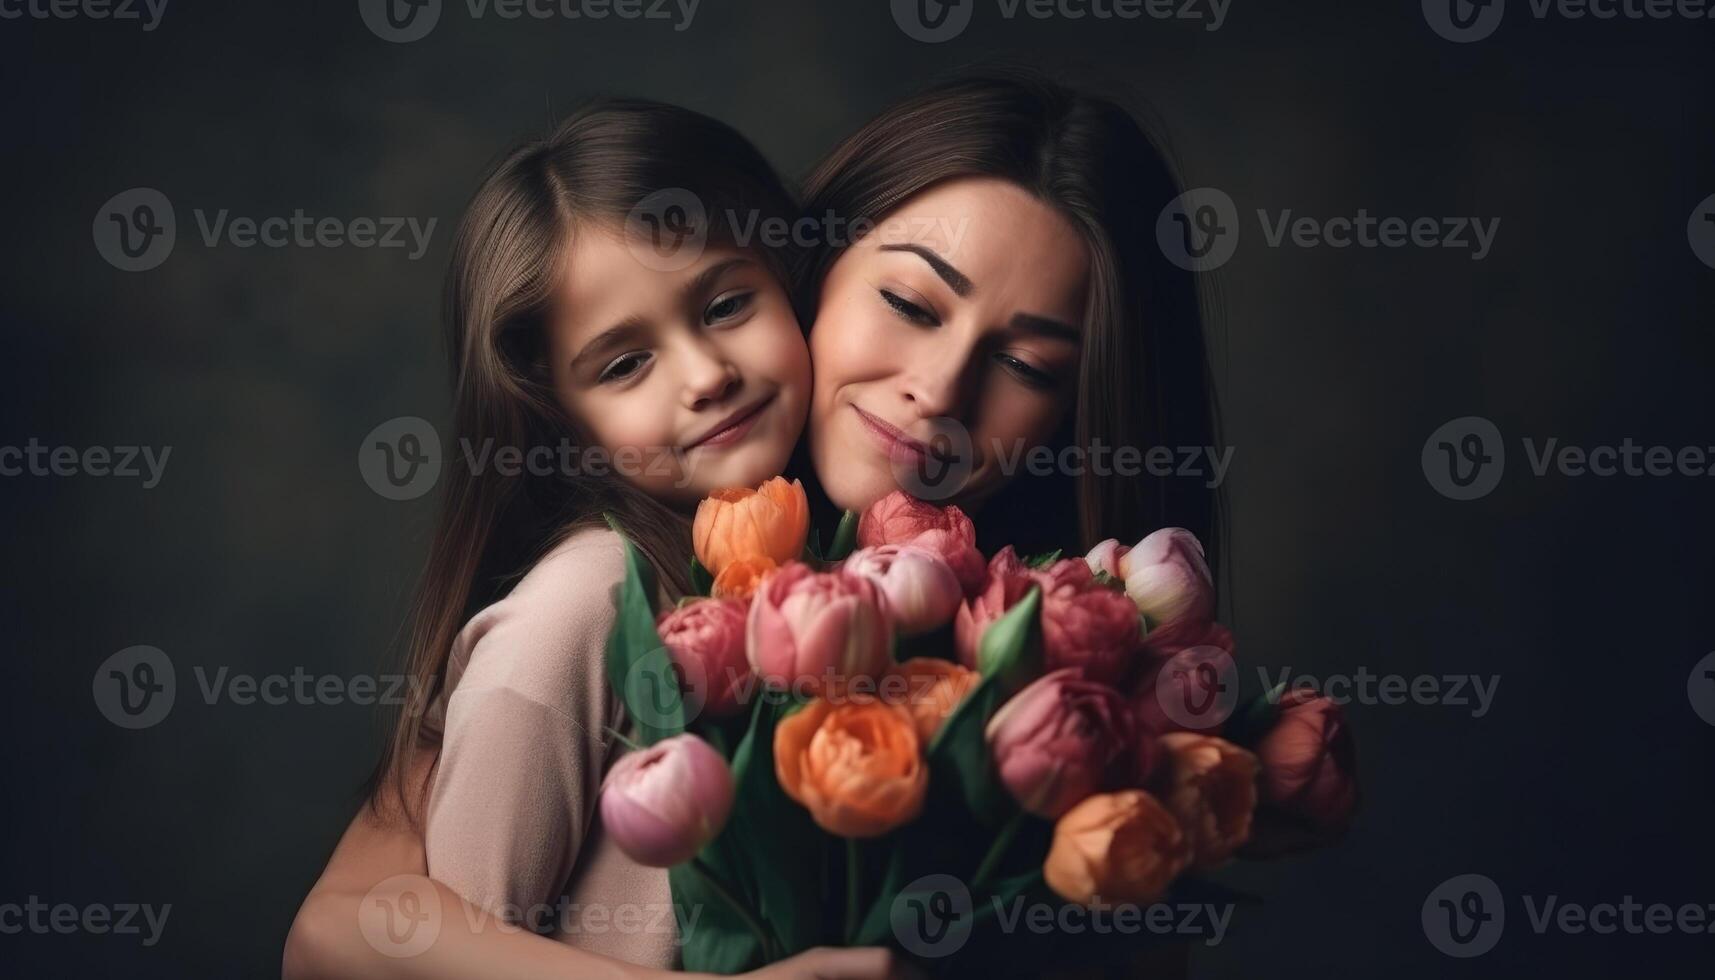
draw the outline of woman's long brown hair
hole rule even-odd
[[[710,241],[733,244],[733,225],[752,219],[789,221],[794,214],[792,199],[760,152],[729,126],[686,109],[645,101],[605,100],[572,115],[549,135],[514,147],[485,176],[461,219],[446,280],[443,310],[451,361],[454,439],[428,559],[418,584],[405,643],[405,672],[412,680],[413,700],[401,709],[369,786],[369,800],[380,809],[383,793],[395,792],[404,813],[414,820],[421,785],[410,785],[411,759],[420,747],[438,749],[440,732],[425,727],[425,714],[444,690],[452,641],[472,614],[500,597],[518,574],[570,533],[614,516],[672,593],[688,592],[689,521],[621,480],[584,474],[504,475],[492,466],[470,467],[464,447],[476,455],[582,439],[579,425],[561,410],[549,378],[542,332],[561,273],[566,241],[577,226],[591,224],[623,227],[638,204],[660,190],[693,194],[711,219],[702,230]],[[764,248],[758,251],[784,282],[793,260],[790,255]]]
[[[1170,262],[1154,238],[1155,218],[1181,191],[1170,160],[1129,111],[1113,100],[1061,84],[1034,70],[1001,64],[962,72],[889,107],[830,152],[805,181],[803,213],[814,216],[830,213],[849,223],[880,222],[905,200],[939,182],[964,177],[995,177],[1015,183],[1056,209],[1079,231],[1090,253],[1091,279],[1076,405],[1054,445],[1158,447],[1220,447],[1218,415],[1203,329],[1203,300],[1195,276]],[[1219,555],[1224,519],[1221,493],[1197,479],[1093,474],[1072,477],[1015,476],[985,504],[977,529],[1004,536],[984,545],[1015,544],[1025,551],[1094,543],[1109,536],[1130,542],[1163,525],[1184,526],[1200,536],[1213,560]],[[797,295],[802,322],[811,323],[822,280],[847,243],[839,241],[804,254]]]

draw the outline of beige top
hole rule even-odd
[[[549,922],[553,937],[587,950],[648,967],[668,969],[677,965],[677,934],[666,870],[635,864],[602,833],[597,806],[599,788],[608,768],[628,750],[607,729],[627,730],[628,723],[604,673],[605,640],[616,618],[615,588],[624,578],[623,542],[614,531],[579,530],[537,563],[505,598],[475,615],[454,640],[445,697],[429,721],[444,730],[442,752],[426,812],[428,872],[472,902],[509,922]]]

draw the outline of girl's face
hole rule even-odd
[[[803,426],[810,393],[810,362],[804,339],[784,289],[766,265],[751,252],[710,244],[697,261],[682,269],[662,272],[635,257],[621,230],[585,227],[572,237],[547,335],[552,377],[561,405],[590,446],[604,450],[610,470],[664,503],[686,510],[718,488],[755,485],[783,472]]]
[[[978,504],[1024,464],[1023,453],[1046,442],[1065,419],[1073,400],[1079,364],[1089,265],[1086,247],[1070,223],[1054,210],[1011,182],[988,178],[962,178],[933,186],[904,202],[834,262],[824,280],[809,343],[816,374],[809,424],[812,462],[827,494],[838,507],[859,510],[897,488],[940,502]]]

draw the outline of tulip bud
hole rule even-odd
[[[815,823],[829,833],[846,838],[876,837],[912,820],[920,813],[927,789],[928,771],[911,715],[903,708],[871,697],[855,696],[836,705],[825,698],[817,698],[778,724],[773,743],[776,774],[781,789],[792,799],[805,806]]]
[[[1057,818],[1100,788],[1133,740],[1134,730],[1128,709],[1120,695],[1108,686],[1083,679],[1076,669],[1067,668],[1044,675],[1003,704],[990,721],[984,734],[1000,780],[1025,811],[1050,819]]]
[[[1340,835],[1349,823],[1358,798],[1355,743],[1340,706],[1309,688],[1288,691],[1280,700],[1280,712],[1276,725],[1257,742],[1256,752],[1262,768],[1261,794],[1264,804],[1301,819],[1314,830],[1331,837]]]
[[[1150,904],[1158,900],[1186,866],[1191,855],[1187,839],[1175,817],[1148,793],[1137,789],[1091,795],[1058,819],[1043,870],[1044,881],[1055,893],[1069,902],[1089,906],[1099,900],[1116,903]]]
[[[1126,591],[1138,608],[1149,618],[1152,628],[1186,620],[1201,621],[1209,618],[1213,611],[1213,584],[1202,546],[1193,534],[1181,528],[1163,528],[1148,535],[1118,560],[1124,575]]]
[[[732,716],[739,711],[747,680],[752,676],[745,648],[746,606],[742,602],[725,599],[700,599],[663,613],[658,619],[657,630],[677,669],[681,690],[692,718],[702,713],[717,718]]]
[[[935,552],[913,546],[882,545],[860,549],[849,557],[841,567],[846,573],[867,578],[875,583],[887,597],[889,610],[901,635],[916,635],[934,630],[950,621],[962,598],[962,589],[951,567]]]
[[[788,482],[776,476],[755,489],[735,488],[718,490],[700,502],[693,521],[692,534],[694,553],[703,566],[717,578],[730,562],[743,558],[767,558],[778,566],[801,557],[808,531],[809,515],[807,497],[799,481]]]
[[[1177,732],[1160,737],[1163,754],[1160,777],[1163,804],[1176,816],[1190,841],[1193,852],[1192,867],[1199,870],[1215,867],[1229,859],[1249,838],[1257,799],[1257,761],[1254,755],[1219,738],[1191,733]]]
[[[876,679],[892,665],[892,623],[884,595],[871,580],[841,571],[819,573],[795,561],[766,576],[752,600],[748,618],[747,655],[753,670],[770,689],[785,690],[800,684],[807,692],[818,692],[857,678]]]
[[[604,829],[617,847],[634,861],[649,867],[670,867],[690,860],[723,829],[734,801],[734,784],[725,759],[702,739],[684,733],[622,756],[611,768],[602,786],[599,806]]]
[[[925,748],[929,746],[945,721],[980,683],[981,675],[952,662],[934,657],[914,657],[898,664],[893,669],[893,674],[903,681],[903,690],[890,700],[905,707],[912,718],[920,741]]]
[[[901,491],[894,491],[867,507],[859,518],[856,542],[861,549],[885,545],[911,545],[935,552],[947,562],[960,582],[966,596],[973,595],[983,586],[985,579],[985,563],[975,544],[975,530],[970,520],[959,507],[952,505],[942,507],[919,500]]]

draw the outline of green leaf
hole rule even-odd
[[[606,665],[609,682],[637,729],[641,743],[647,746],[685,731],[686,714],[673,661],[656,631],[654,602],[657,593],[654,570],[625,535],[612,515],[606,515],[609,524],[620,533],[625,556],[626,572],[624,581],[617,587],[615,624],[606,642]]]
[[[725,975],[740,973],[763,966],[764,954],[758,941],[742,919],[707,882],[687,863],[669,868],[669,880],[681,941],[681,966],[685,971]]]
[[[710,596],[714,578],[713,574],[705,567],[701,563],[699,559],[694,556],[689,560],[690,579],[693,591],[699,596]]]
[[[1054,551],[1030,558],[1024,563],[1029,567],[1035,569],[1043,568],[1051,564],[1059,559],[1063,553],[1063,549],[1055,549]]]
[[[1003,616],[987,627],[979,641],[978,658],[979,671],[986,678],[998,678],[1005,693],[1012,694],[1039,673],[1041,655],[1038,616],[1041,603],[1041,587],[1033,586],[1028,594]]]
[[[1105,570],[1101,570],[1094,573],[1093,580],[1096,585],[1123,592],[1125,588],[1124,580],[1112,575]]]
[[[806,548],[809,557],[818,563],[824,561],[819,528],[811,528],[808,538]]]
[[[826,556],[827,561],[842,561],[854,550],[859,515],[851,510],[845,510],[838,524]]]

